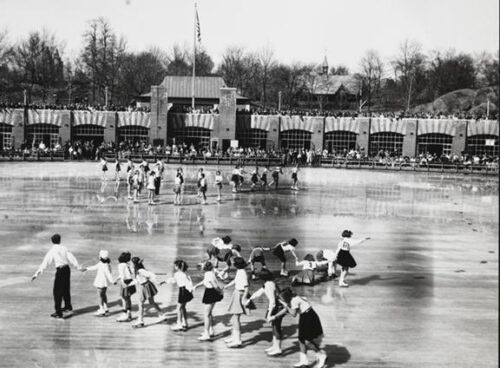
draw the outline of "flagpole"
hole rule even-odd
[[[195,2],[194,6],[194,10],[193,31],[193,50],[192,67],[193,65],[192,72],[192,100],[191,104],[193,112],[194,112],[195,106],[195,64],[196,44],[196,8],[197,6]]]

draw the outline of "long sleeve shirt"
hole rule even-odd
[[[97,288],[102,288],[107,287],[114,282],[110,271],[110,267],[108,263],[98,262],[97,264],[93,266],[87,267],[87,270],[93,271],[97,271],[97,273],[94,282],[94,286]]]
[[[39,274],[46,270],[49,265],[53,263],[56,268],[71,264],[72,265],[77,268],[79,268],[79,264],[77,260],[73,254],[64,246],[60,244],[54,244],[45,256],[37,272]]]
[[[355,240],[351,238],[343,238],[339,243],[337,247],[337,255],[340,250],[350,251],[351,247],[363,243],[366,239],[367,238],[358,239],[360,240]]]
[[[126,263],[123,262],[118,264],[118,272],[119,278],[122,282],[125,280],[132,280],[133,278],[129,265]]]

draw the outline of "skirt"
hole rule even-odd
[[[246,310],[243,304],[243,301],[244,291],[235,290],[231,298],[228,310],[229,313],[234,314],[246,314]]]
[[[107,167],[105,164],[102,168],[102,171],[105,172],[109,169]]]
[[[181,186],[179,185],[175,185],[173,189],[174,193],[179,194],[181,193]]]
[[[315,311],[311,307],[309,310],[301,314],[299,318],[298,335],[299,342],[305,343],[307,341],[311,341],[323,335],[323,331],[321,323],[319,317]]]
[[[256,184],[258,183],[258,179],[257,175],[252,175],[251,179],[252,183]]]
[[[265,266],[266,265],[264,256],[262,255],[257,255],[252,257],[251,262],[252,264],[259,263],[263,266]]]
[[[205,291],[202,299],[202,303],[205,304],[212,304],[221,301],[223,298],[223,293],[214,288],[205,288]]]
[[[297,180],[297,173],[292,173],[292,177],[291,175],[292,180]]]
[[[354,259],[350,253],[349,251],[341,250],[340,250],[338,254],[336,263],[341,266],[344,267],[353,268],[357,265]]]
[[[300,284],[307,285],[314,285],[315,281],[315,277],[314,272],[313,270],[302,270],[296,275],[292,278],[292,285],[296,285]]]
[[[263,183],[267,183],[267,175],[265,174],[263,174],[260,179]]]
[[[180,304],[186,303],[192,300],[193,298],[193,294],[184,287],[179,287],[178,302]]]
[[[279,262],[286,262],[285,252],[284,251],[281,245],[278,245],[272,249],[272,253],[281,261]]]
[[[142,287],[140,298],[141,302],[148,300],[153,297],[158,293],[156,286],[155,286],[152,282],[148,281],[140,286]]]
[[[218,182],[220,183],[216,183],[217,187],[221,189],[222,187],[222,183]]]
[[[135,286],[127,287],[123,287],[120,283],[120,296],[123,298],[127,298],[134,294],[136,292],[136,288]],[[129,280],[124,280],[124,283],[128,285],[129,284],[133,281],[131,279]]]
[[[234,173],[231,177],[231,181],[235,183],[236,184],[240,183],[239,182],[239,176],[235,174]]]

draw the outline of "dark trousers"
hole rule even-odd
[[[161,178],[159,177],[154,179],[155,189],[155,195],[159,195],[160,193]]]
[[[57,314],[62,314],[62,310],[61,305],[63,298],[65,307],[64,308],[68,310],[72,310],[71,300],[70,293],[70,278],[71,272],[69,266],[62,266],[64,267],[57,268],[54,281],[53,294],[55,306],[55,310]]]

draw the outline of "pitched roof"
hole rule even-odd
[[[197,76],[195,79],[195,97],[198,99],[220,99],[220,88],[228,88],[222,77],[216,76]],[[166,76],[160,85],[166,88],[169,98],[192,98],[192,76]],[[246,97],[242,96],[237,93],[236,95],[237,99],[247,99]],[[151,93],[147,93],[140,96],[146,97],[150,97]]]
[[[347,93],[354,95],[358,94],[360,89],[360,85],[358,80],[352,76],[348,75],[322,75],[317,82],[313,89],[313,94],[324,95],[333,95],[337,93],[342,86],[345,89]]]

